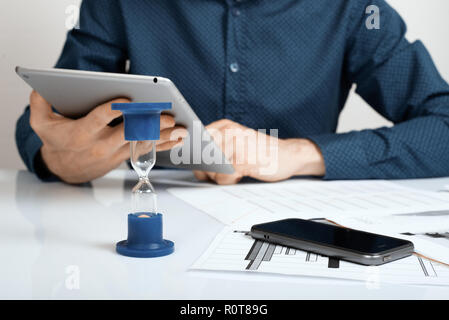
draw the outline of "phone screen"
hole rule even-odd
[[[348,250],[356,251],[369,254],[374,254],[409,244],[409,241],[355,230],[330,225],[307,220],[297,219],[288,219],[279,221],[257,225],[252,228],[263,233],[270,233],[283,236],[294,239],[313,242],[343,249]]]

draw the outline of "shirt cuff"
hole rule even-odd
[[[314,142],[321,150],[325,163],[326,172],[323,179],[328,180],[347,180],[368,179],[372,178],[370,172],[367,157],[362,144],[364,132],[353,132],[342,134],[327,134],[315,135],[307,137],[306,138]]]

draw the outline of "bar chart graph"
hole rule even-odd
[[[295,249],[273,244],[259,240],[254,240],[253,244],[251,248],[245,258],[249,262],[245,269],[248,270],[258,270],[260,266],[264,261],[267,262],[271,261],[274,255],[281,255],[294,256],[301,253],[301,251]],[[314,253],[306,252],[305,255],[305,263],[314,263],[318,261],[318,255]],[[339,268],[339,259],[326,257],[321,257],[328,260],[328,268]]]
[[[197,270],[228,271],[265,273],[290,275],[358,280],[368,282],[381,282],[415,284],[449,285],[449,268],[418,256],[413,256],[380,266],[364,266],[307,252],[273,244],[259,240],[255,240],[241,231],[237,231],[230,227],[225,227],[202,256],[195,263],[190,269]]]

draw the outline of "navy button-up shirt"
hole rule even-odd
[[[309,138],[321,148],[326,164],[326,179],[401,178],[411,178],[449,175],[449,86],[438,73],[428,53],[421,42],[409,43],[404,37],[407,28],[397,13],[384,0],[178,0],[174,1],[140,0],[83,0],[80,27],[69,32],[64,49],[56,67],[109,72],[125,72],[126,60],[130,61],[130,73],[161,76],[172,79],[205,124],[225,117],[255,129],[279,129],[280,138]],[[335,133],[339,117],[353,83],[357,86],[357,93],[379,113],[395,123],[395,127],[342,134]],[[39,172],[34,163],[42,143],[29,126],[29,110],[25,111],[17,125],[17,143],[21,155],[30,170]],[[369,5],[376,5],[380,10],[380,26],[376,29],[369,24],[370,12],[366,10]]]

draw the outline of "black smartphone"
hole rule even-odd
[[[295,219],[286,219],[278,221],[254,225],[251,229],[251,236],[256,239],[297,249],[364,265],[380,265],[409,256],[414,252],[414,246],[412,242],[405,240],[377,234],[345,228],[309,220]]]

